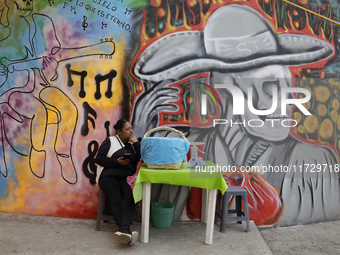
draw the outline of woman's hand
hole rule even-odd
[[[117,159],[119,164],[122,165],[126,165],[131,161],[128,159],[124,159],[124,157],[121,157]]]
[[[138,139],[133,135],[132,135],[129,140],[130,142],[134,143],[138,141]]]

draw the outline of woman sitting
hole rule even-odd
[[[100,147],[97,155],[95,161],[98,166],[97,169],[97,182],[111,205],[114,219],[119,228],[119,230],[114,234],[131,245],[135,242],[138,236],[138,232],[135,231],[131,232],[130,227],[134,212],[135,206],[134,200],[131,188],[127,182],[127,177],[131,176],[135,173],[137,165],[141,157],[140,154],[140,143],[134,135],[133,127],[130,122],[125,119],[119,119],[114,127],[117,132],[117,135],[106,138]]]

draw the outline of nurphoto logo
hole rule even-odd
[[[280,88],[280,93],[278,93],[278,88],[274,86],[272,88],[272,104],[270,109],[255,109],[253,102],[253,88],[248,86],[247,91],[247,99],[246,99],[243,91],[238,87],[234,85],[230,84],[215,84],[215,88],[219,89],[224,88],[228,90],[231,94],[233,99],[233,115],[245,115],[245,100],[247,100],[248,111],[255,115],[259,116],[263,116],[272,114],[277,111],[278,104],[281,110],[280,114],[283,116],[287,116],[287,105],[294,105],[305,115],[312,115],[303,105],[309,101],[311,97],[310,91],[304,88],[290,87]],[[280,121],[282,126],[287,127],[295,127],[298,123],[293,119],[271,118],[263,120],[259,118],[260,119],[249,119],[247,122],[248,126],[253,127],[262,127],[265,122],[271,122],[273,128],[275,122]],[[223,119],[214,119],[214,127],[217,125],[230,123],[231,126],[236,124],[241,125],[246,125],[246,121],[244,120],[241,122],[236,122],[231,120]],[[206,116],[207,112],[207,95],[202,93],[201,98],[201,114]],[[292,98],[288,96],[294,93],[304,94],[306,97]],[[278,95],[280,95],[280,106],[279,104]]]

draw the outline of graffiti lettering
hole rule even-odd
[[[94,129],[95,129],[95,119],[97,118],[97,114],[95,110],[86,102],[84,102],[82,106],[83,106],[84,110],[84,121],[82,126],[81,127],[81,134],[86,137],[89,131],[88,125],[88,121],[90,121],[91,122]],[[94,119],[93,118],[89,116],[89,114],[93,115]]]
[[[96,86],[95,98],[97,99],[97,100],[101,98],[100,85],[100,83],[106,80],[108,80],[108,85],[107,90],[105,93],[105,94],[107,98],[111,98],[112,96],[112,81],[117,75],[117,71],[113,70],[111,70],[108,74],[104,75],[99,74],[95,76]]]
[[[67,71],[67,75],[68,79],[67,84],[69,87],[72,87],[74,83],[71,75],[77,75],[81,77],[80,82],[80,89],[79,96],[80,98],[84,98],[86,95],[86,93],[84,89],[84,80],[87,75],[87,72],[85,71],[80,72],[69,69],[72,67],[70,66],[72,65],[68,64],[66,66]]]
[[[126,10],[124,13],[125,14],[129,14],[133,11],[131,9],[130,11],[127,7]]]
[[[146,33],[149,38],[155,37],[158,33],[162,33],[166,27],[168,22],[170,21],[171,26],[177,27],[186,26],[195,26],[201,24],[203,20],[201,17],[205,16],[209,10],[212,4],[211,1],[204,1],[200,2],[196,1],[190,2],[190,4],[186,2],[176,1],[171,2],[167,1],[159,1],[159,7],[150,9],[148,9],[148,13],[146,17],[146,24],[149,24],[146,28]],[[161,16],[157,13],[160,9],[168,10]]]
[[[104,11],[98,10],[97,15],[98,15],[102,17],[106,16],[105,15]]]
[[[88,11],[92,13],[96,13],[97,15],[101,17],[105,17],[106,19],[111,21],[116,24],[120,27],[128,31],[130,30],[131,26],[131,25],[123,21],[109,13],[91,6],[92,5],[86,5],[84,6],[84,3],[78,0],[77,0],[75,4],[76,5],[80,7],[83,7]],[[103,3],[101,0],[97,1],[98,0],[93,0],[93,3],[97,4],[106,8],[113,12],[117,11],[117,6],[112,6],[110,5],[112,4],[107,1],[103,1]],[[124,14],[129,14],[133,11],[126,8]],[[76,6],[70,6],[72,12],[73,9],[75,14],[76,14],[75,9],[76,11]],[[66,8],[68,5],[68,3],[64,2],[63,8]],[[82,24],[82,25],[85,31],[86,26],[84,28],[83,24],[85,25],[84,21]],[[103,22],[101,28],[103,29]],[[106,28],[107,24],[105,24]]]
[[[123,28],[125,28],[125,30],[130,30],[130,26],[131,27],[128,23],[127,25],[126,22],[120,20],[116,17],[108,13],[107,14],[105,18],[108,20],[112,21],[112,22],[117,24],[119,26]]]
[[[91,5],[87,5],[86,4],[85,9],[91,12],[96,13],[96,8],[94,7],[89,6]]]
[[[74,14],[76,14],[76,7],[72,6],[71,7],[71,12],[73,9]]]
[[[85,4],[82,2],[78,2],[78,0],[77,0],[75,4],[80,7],[81,7]]]
[[[75,12],[73,13],[76,14],[76,7],[74,6],[70,6],[70,11],[71,11]],[[68,3],[64,2],[63,8],[66,8],[68,5]]]
[[[107,1],[103,1],[101,4],[101,0],[98,1],[94,0],[93,1],[93,3],[95,3],[104,7],[107,9],[112,10],[110,11],[115,11],[117,10],[117,6],[114,6],[110,7],[111,5],[111,3]]]
[[[268,32],[264,32],[255,36],[250,37],[245,40],[243,38],[240,42],[240,38],[218,38],[211,41],[214,42],[215,52],[217,54],[222,54],[232,59],[240,57],[247,57],[253,54],[261,52],[272,52],[276,50],[276,43]]]

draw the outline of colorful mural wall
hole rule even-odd
[[[234,170],[224,174],[227,183],[247,188],[251,219],[258,225],[296,225],[336,219],[340,217],[339,157],[340,145],[340,119],[339,64],[340,6],[333,0],[311,0],[187,1],[69,0],[65,1],[17,0],[0,0],[0,174],[0,211],[8,212],[69,217],[96,218],[100,188],[94,182],[96,170],[94,158],[102,141],[113,132],[113,126],[120,117],[129,118],[135,128],[135,136],[141,137],[152,128],[165,125],[179,129],[192,141],[205,142],[205,159],[211,160],[222,167],[230,167]],[[196,220],[200,218],[201,190],[195,188],[159,185],[153,185],[153,200],[164,198],[176,204],[175,220]],[[304,99],[306,89],[312,97],[300,107],[291,105],[286,108],[281,99]],[[235,90],[240,91],[245,103],[243,114],[236,114]],[[296,93],[285,93],[291,88],[304,88]],[[228,90],[220,84],[234,85],[235,91]],[[155,132],[157,136],[173,135],[167,132]],[[257,110],[261,113],[255,115],[250,106]]]

